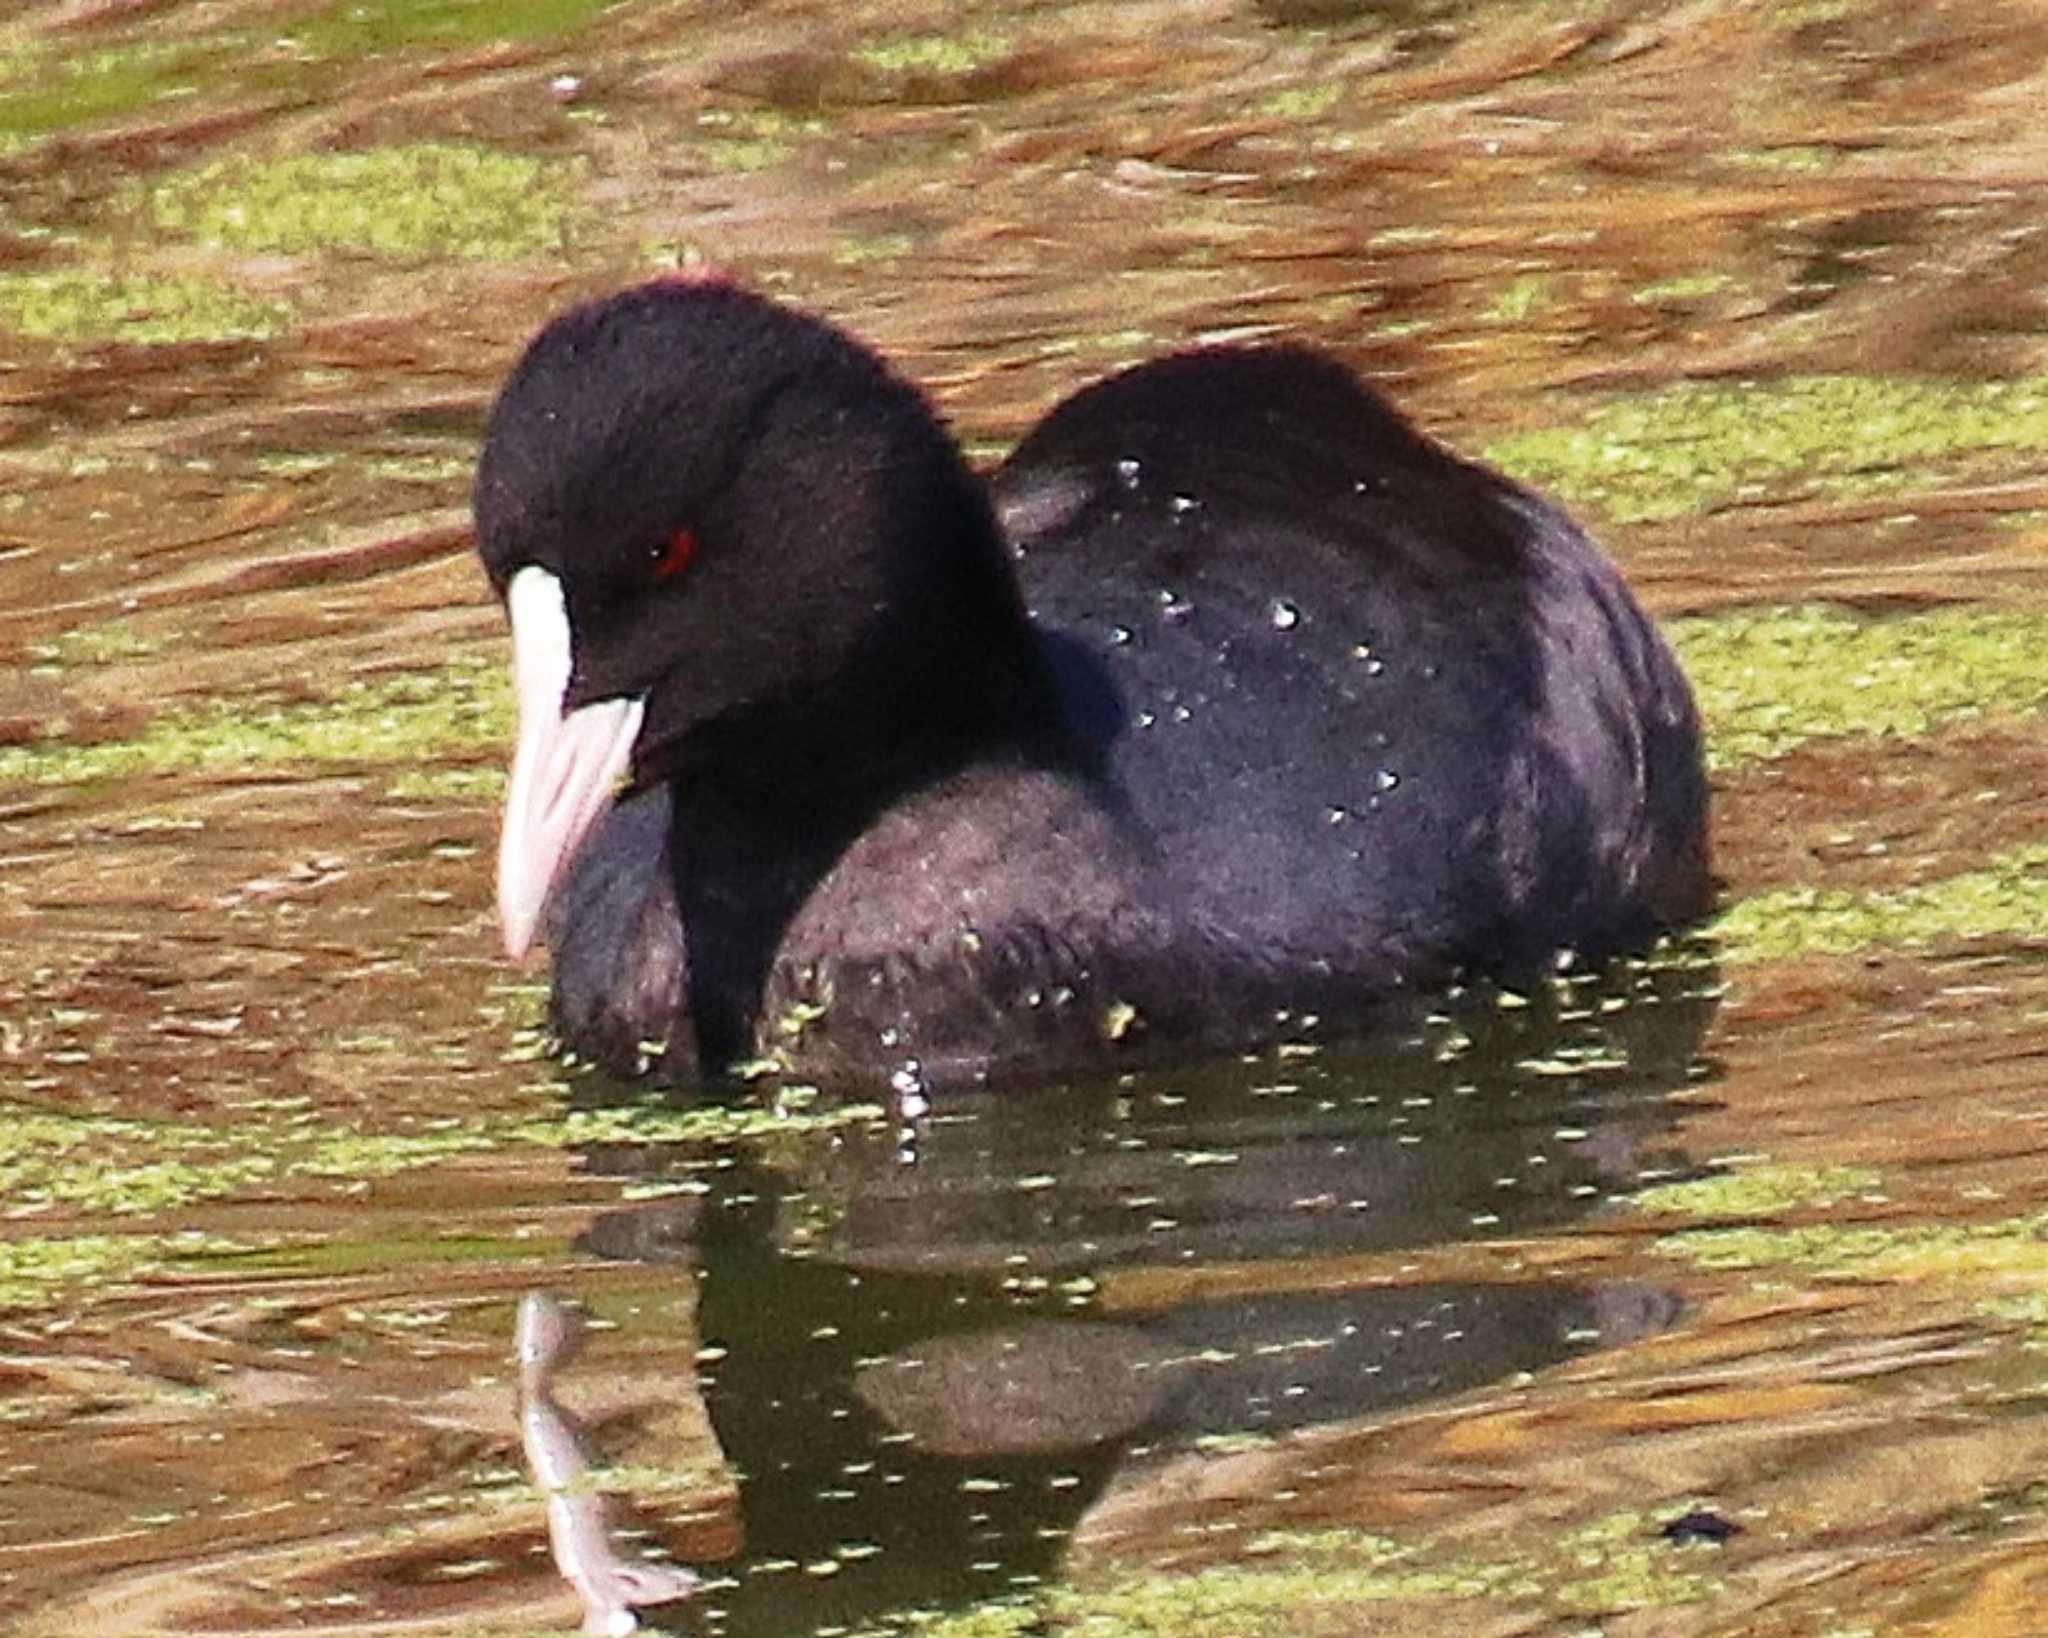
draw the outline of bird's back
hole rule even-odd
[[[1555,507],[1425,440],[1332,360],[1292,349],[1218,349],[1186,354],[1119,376],[1066,402],[1019,449],[995,480],[1029,608],[1046,631],[1071,700],[1103,744],[1109,781],[1153,842],[1192,916],[1287,963],[1330,963],[1363,979],[1534,958],[1553,946],[1604,947],[1693,912],[1704,889],[1704,796],[1690,696],[1671,656],[1600,550]]]

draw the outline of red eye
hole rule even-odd
[[[663,579],[673,577],[689,567],[698,550],[698,540],[693,530],[685,529],[676,530],[654,560],[651,570],[655,577]]]

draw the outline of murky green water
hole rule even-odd
[[[857,1629],[1008,1599],[959,1630],[2031,1634],[2048,1578],[2041,1493],[2048,756],[2040,749],[2048,550],[2048,251],[2033,185],[2048,154],[2048,12],[2039,6],[1243,3],[982,5],[95,5],[0,8],[0,1521],[0,1611],[23,1632],[564,1631],[579,1620],[520,1464],[509,1343],[521,1293],[556,1290],[597,1322],[559,1386],[617,1492],[621,1547],[694,1563],[708,1583],[661,1624],[746,1635]],[[576,296],[704,260],[845,321],[926,383],[984,458],[1083,380],[1192,338],[1284,334],[1335,346],[1447,438],[1554,489],[1591,517],[1680,643],[1711,719],[1726,920],[1655,968],[1462,1008],[1370,1050],[1290,1052],[899,1120],[786,1093],[680,1109],[566,1071],[545,1052],[536,982],[496,955],[487,872],[507,723],[499,618],[467,553],[466,481],[488,395],[531,329]],[[1659,1525],[1695,1509],[1742,1526],[1721,1545],[1667,1541]]]

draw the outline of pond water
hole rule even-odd
[[[2048,6],[1260,0],[938,5],[32,0],[0,8],[0,1488],[0,1620],[23,1632],[564,1632],[582,1620],[522,1460],[513,1316],[532,1291],[572,1304],[587,1334],[552,1383],[599,1472],[617,1552],[692,1565],[700,1586],[646,1618],[678,1632],[2034,1633],[2048,1586],[2048,944],[2048,608],[2048,241],[2037,199],[2048,143]],[[1200,337],[1285,335],[1334,346],[1446,439],[1555,491],[1592,521],[1680,644],[1710,720],[1723,914],[1696,939],[1525,995],[1463,994],[1383,1040],[1338,1049],[1299,1032],[1250,1057],[902,1113],[766,1085],[700,1104],[600,1080],[549,1052],[538,977],[498,955],[488,869],[508,731],[501,619],[469,554],[466,485],[488,397],[528,334],[564,303],[667,267],[710,264],[848,323],[930,388],[977,459],[995,458],[1058,396],[1116,366]]]

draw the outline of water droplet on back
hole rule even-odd
[[[1271,604],[1270,615],[1273,625],[1278,629],[1284,631],[1293,629],[1299,624],[1301,617],[1300,609],[1290,601],[1283,599],[1276,599]]]

